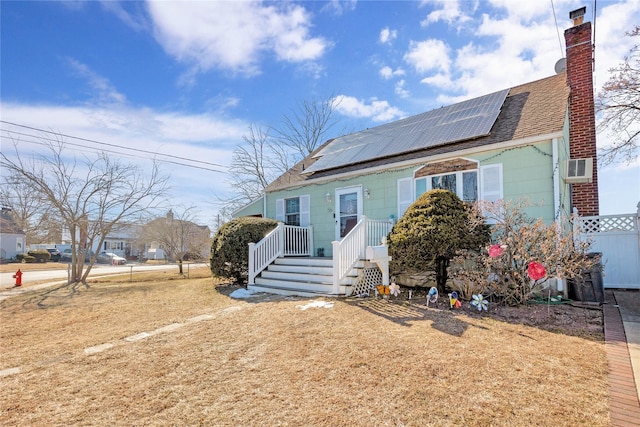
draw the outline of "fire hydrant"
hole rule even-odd
[[[23,274],[20,269],[12,276],[16,279],[16,281],[15,286],[17,287],[22,285],[22,274]]]

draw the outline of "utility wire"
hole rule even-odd
[[[556,13],[554,5],[553,0],[551,0],[551,4],[555,23],[558,38],[561,56],[561,58],[564,58],[565,54],[563,50],[562,44],[559,27],[558,25]]]
[[[136,148],[132,148],[114,144],[78,137],[55,132],[3,120],[0,120],[0,122],[18,127],[55,135],[91,143],[142,153],[162,156],[210,166],[218,167],[227,169],[227,166],[209,162],[192,159],[183,157],[150,151]],[[219,170],[186,164],[169,160],[163,160],[164,162],[218,172],[224,172]],[[15,134],[34,138],[38,138],[38,135],[27,134],[9,130],[7,129],[3,129],[4,131]],[[129,155],[133,157],[144,158],[140,156],[136,156],[129,154],[111,150],[102,150],[104,151],[116,154]],[[66,142],[67,144],[84,148],[97,149],[93,147],[90,147],[76,143]],[[38,143],[34,141],[28,141],[34,143]],[[41,145],[47,145],[41,143]]]
[[[199,169],[211,172],[223,173],[227,173],[226,171],[188,164],[166,159],[159,159],[160,162],[165,163],[173,164],[187,167]],[[114,150],[102,149],[103,152],[107,153],[111,153],[128,157],[134,158],[145,159],[149,159],[145,156],[119,152]],[[77,146],[85,150],[78,150],[84,152],[95,152],[95,148],[69,142],[65,142],[66,145]],[[36,140],[30,140],[20,139],[22,142],[45,146],[49,146],[44,142]],[[5,138],[7,137],[0,136],[0,138]],[[35,137],[37,136],[29,135],[28,136]],[[12,132],[11,130],[6,132]]]

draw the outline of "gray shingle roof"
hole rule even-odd
[[[11,215],[11,211],[3,208],[0,212],[0,233],[7,234],[25,234],[24,232],[16,222]]]

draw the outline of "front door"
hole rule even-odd
[[[362,214],[362,187],[358,186],[359,187],[351,187],[336,190],[336,195],[335,200],[336,204],[335,209],[336,215],[336,240],[340,240],[348,234],[351,230],[356,225]]]

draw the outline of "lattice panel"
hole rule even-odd
[[[376,286],[382,285],[383,276],[381,271],[378,267],[374,264],[370,266],[367,266],[360,270],[357,281],[353,286],[353,295],[359,296],[368,295],[371,290],[375,289]]]
[[[582,221],[581,228],[583,232],[588,234],[608,232],[616,232],[635,231],[635,219],[634,215],[627,215],[625,216],[609,216],[589,218],[583,218]]]

